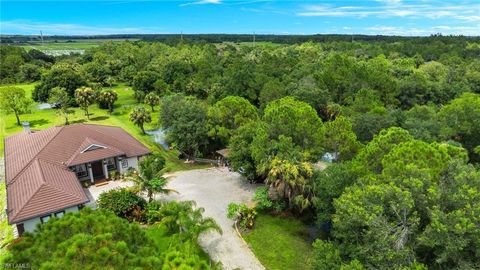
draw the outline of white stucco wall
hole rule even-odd
[[[124,158],[123,159],[123,160],[127,160],[128,164],[128,166],[124,168],[122,165],[122,162],[118,162],[120,163],[119,169],[120,173],[125,173],[129,168],[138,169],[138,157],[134,156],[136,157]]]
[[[27,220],[23,222],[24,226],[25,232],[31,232],[36,228],[37,224],[41,223],[40,217],[38,217],[33,219]],[[78,210],[78,206],[75,206],[65,209],[64,208],[65,214],[72,212],[77,212]],[[60,210],[56,212],[59,212],[63,210]],[[53,213],[52,214],[53,216]]]

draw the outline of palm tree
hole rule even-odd
[[[150,92],[150,93],[146,95],[144,99],[144,103],[151,106],[152,112],[154,112],[154,106],[160,104],[160,97],[154,93],[152,92]]]
[[[75,99],[81,108],[85,111],[85,115],[87,116],[87,119],[89,119],[89,113],[88,108],[94,101],[95,97],[95,93],[92,88],[88,87],[81,87],[75,90]]]
[[[166,188],[167,183],[168,183],[167,179],[161,176],[165,165],[165,160],[162,155],[155,155],[147,156],[139,165],[139,170],[137,173],[136,171],[129,177],[127,179],[131,180],[135,183],[134,189],[138,192],[146,192],[150,203],[153,199],[154,194],[168,194],[172,192],[176,192],[175,190]]]
[[[151,116],[149,112],[144,109],[146,108],[141,107],[137,107],[133,109],[133,110],[130,114],[130,121],[131,121],[136,125],[141,128],[141,129],[144,135],[145,134],[144,125],[144,123],[148,123],[151,122]]]
[[[300,208],[303,210],[308,203],[301,199],[311,197],[309,193],[310,187],[309,179],[313,173],[311,166],[307,163],[293,162],[286,160],[282,160],[278,158],[274,158],[269,167],[268,177],[267,175],[266,183],[277,190],[284,198],[288,199],[289,206],[291,207],[293,202],[299,204]]]
[[[98,100],[99,101],[107,105],[109,110],[109,113],[110,115],[113,111],[113,105],[118,98],[118,94],[115,91],[111,90],[104,90],[99,93],[97,98]]]
[[[197,241],[200,234],[211,230],[216,231],[221,234],[223,233],[221,229],[214,219],[209,217],[203,218],[204,208],[195,208],[196,205],[194,201],[184,201],[178,202],[172,200],[161,207],[158,212],[161,219],[160,224],[164,225],[168,229],[170,233],[179,233],[179,241],[188,240],[195,242]]]

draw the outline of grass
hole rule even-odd
[[[259,214],[256,219],[254,229],[244,234],[243,237],[249,245],[256,256],[265,267],[270,270],[285,269],[308,269],[308,258],[312,250],[311,244],[308,238],[308,231],[305,225],[299,220],[292,218],[288,218],[263,214]]]
[[[108,125],[121,127],[131,134],[148,147],[154,152],[160,153],[166,158],[167,164],[166,171],[175,171],[202,168],[209,167],[209,165],[186,164],[177,158],[179,152],[172,150],[168,151],[154,142],[151,136],[143,134],[140,129],[129,120],[129,114],[132,108],[138,105],[133,96],[133,90],[124,84],[120,84],[112,88],[117,92],[119,97],[115,105],[114,112],[110,115],[107,110],[98,108],[96,104],[89,106],[90,120],[87,120],[83,111],[79,108],[73,108],[73,112],[69,117],[70,123],[84,123]],[[53,126],[64,125],[64,120],[52,109],[38,110],[36,102],[32,107],[31,112],[20,116],[21,121],[26,121],[30,122],[31,128],[40,130]],[[6,115],[0,115],[0,138],[2,139],[0,143],[0,155],[3,156],[3,138],[12,134],[22,131],[22,127],[17,125],[14,114]],[[146,130],[159,128],[158,123],[159,114],[158,109],[152,115],[152,122],[145,125]],[[30,96],[35,84],[20,84],[15,86],[24,89],[27,96]]]
[[[5,211],[2,211],[0,220],[1,220],[0,225],[0,258],[6,254],[6,249],[3,247],[12,240],[13,240],[13,227],[8,224],[6,220],[7,220],[6,214]],[[4,182],[3,181],[0,185],[0,209],[5,209],[6,207],[6,191]]]
[[[28,51],[32,49],[42,50],[84,50],[99,46],[102,42],[110,40],[113,41],[122,41],[125,39],[99,39],[83,40],[74,40],[69,42],[65,41],[56,41],[58,42],[47,40],[42,45],[41,41],[33,41],[27,42],[21,45],[19,45]]]
[[[196,169],[210,167],[210,165],[187,164],[178,159],[178,152],[173,150],[168,151],[154,142],[151,136],[143,134],[140,129],[129,121],[129,113],[133,106],[138,105],[133,96],[133,90],[129,87],[122,84],[112,87],[118,94],[119,98],[115,104],[115,108],[113,113],[109,115],[107,110],[98,108],[96,104],[90,106],[89,110],[91,115],[88,121],[84,115],[84,112],[79,108],[73,108],[74,113],[69,116],[70,123],[84,123],[108,125],[121,127],[132,135],[156,153],[161,153],[165,158],[167,163],[165,170],[170,172],[184,170]],[[52,126],[64,124],[64,120],[52,109],[38,110],[36,102],[32,107],[31,112],[20,116],[21,121],[29,121],[32,129],[42,130]],[[0,157],[4,156],[4,138],[15,133],[22,131],[22,127],[17,125],[14,114],[6,115],[0,112]],[[0,245],[13,238],[12,231],[12,226],[8,225],[6,217],[0,217]],[[157,129],[159,114],[157,109],[152,115],[152,122],[145,125],[145,129]],[[27,96],[30,96],[35,84],[21,84],[15,86],[24,89]],[[0,188],[0,209],[5,209],[5,188],[3,184]]]

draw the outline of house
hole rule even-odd
[[[124,130],[118,127],[84,124],[79,124],[57,127],[53,127],[39,131],[31,131],[28,124],[24,122],[24,131],[5,138],[5,174],[7,197],[7,215],[9,224],[15,224],[20,235],[25,231],[33,231],[38,223],[43,223],[53,216],[60,217],[69,212],[77,211],[83,207],[89,200],[82,186],[83,180],[92,183],[108,179],[110,172],[116,171],[121,173],[125,172],[130,168],[137,168],[138,162],[143,156],[152,152]]]

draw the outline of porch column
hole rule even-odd
[[[93,184],[94,183],[93,172],[91,167],[91,163],[89,163],[87,164],[88,170],[88,171],[91,183]]]
[[[122,157],[118,157],[117,160],[117,171],[120,173],[122,173],[123,170],[121,166]]]
[[[107,179],[109,178],[108,172],[107,163],[105,159],[102,160],[103,170],[106,180]]]

